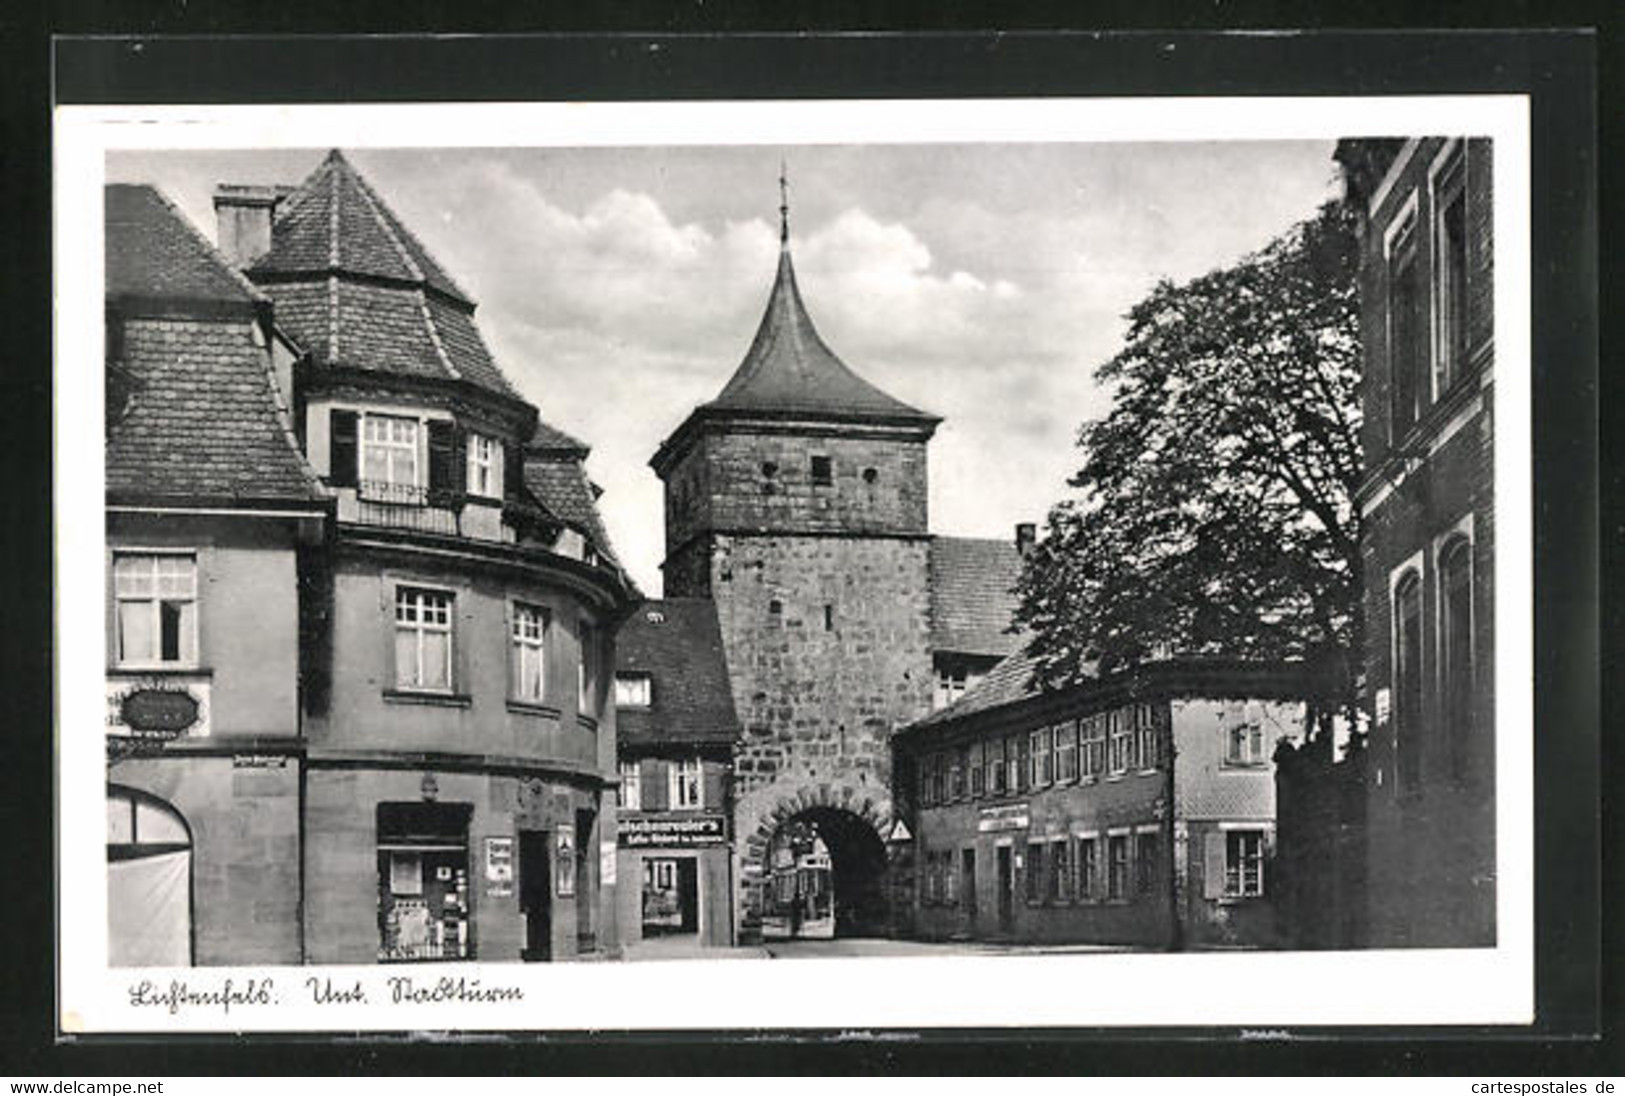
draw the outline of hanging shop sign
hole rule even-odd
[[[696,847],[723,843],[725,836],[724,820],[720,814],[706,814],[682,817],[623,817],[618,820],[617,831],[620,846],[630,848],[659,847]]]
[[[575,893],[575,879],[576,873],[575,856],[576,852],[573,832],[567,829],[560,829],[555,832],[555,847],[556,883],[555,892],[558,897],[572,897]]]
[[[996,832],[1029,828],[1029,803],[1019,803],[981,808],[977,825],[979,832]]]
[[[207,737],[210,733],[210,681],[204,676],[158,676],[110,677],[107,682],[106,735],[164,740],[185,737]]]
[[[513,854],[514,841],[513,837],[486,837],[485,842],[485,878],[487,895],[493,897],[506,897],[513,893]]]

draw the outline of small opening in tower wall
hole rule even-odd
[[[825,604],[823,607],[823,615],[824,631],[833,631],[834,615],[834,608],[832,604]]]
[[[778,467],[776,463],[772,461],[766,461],[761,464],[761,472],[764,478],[771,479],[778,473]]]
[[[863,469],[862,477],[865,483],[872,486],[878,481],[878,469],[871,467]]]
[[[769,601],[768,608],[770,615],[777,617],[782,616],[783,610],[783,604],[781,600],[777,599],[773,599]]]
[[[811,459],[811,475],[812,483],[816,486],[829,486],[832,482],[832,459],[826,455],[813,455]]]

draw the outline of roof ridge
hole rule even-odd
[[[472,307],[476,307],[476,303],[444,268],[434,260],[430,251],[417,236],[374,189],[366,177],[335,149],[332,154],[346,168],[351,179],[357,184],[369,206],[395,246],[400,251],[409,271],[427,285],[451,296]],[[424,270],[405,245],[409,241],[434,267],[432,274]],[[434,284],[436,277],[444,281],[447,287],[442,289]]]
[[[192,238],[204,248],[207,258],[230,276],[235,283],[246,292],[250,299],[258,303],[269,304],[272,299],[259,289],[228,261],[215,244],[206,237],[160,188],[152,184],[130,184],[134,186],[144,188],[154,195],[172,216]]]
[[[374,219],[390,241],[408,271],[415,280],[422,281],[427,280],[423,270],[413,258],[390,223],[390,218],[384,216],[379,209],[381,201],[372,191],[360,174],[352,170],[350,175]]]

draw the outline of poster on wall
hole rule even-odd
[[[617,880],[617,845],[612,842],[602,842],[600,846],[600,885],[614,885]]]
[[[487,894],[492,897],[505,897],[513,894],[513,837],[487,837],[485,841],[485,877]]]
[[[575,893],[575,848],[574,835],[567,829],[559,829],[555,834],[556,866],[556,893],[558,897],[573,897]]]

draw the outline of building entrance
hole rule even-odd
[[[379,803],[377,807],[378,909],[380,940],[378,958],[382,961],[459,960],[474,958],[472,934],[467,841],[471,804],[424,802]]]
[[[1013,900],[1014,890],[1013,851],[1010,846],[1000,846],[997,850],[996,866],[997,870],[997,926],[1000,933],[1007,933],[1011,931],[1013,924]]]
[[[816,807],[792,816],[778,827],[769,846],[762,927],[764,938],[821,938],[884,935],[888,924],[884,884],[887,862],[885,848],[874,828],[854,814],[836,808]]]
[[[549,854],[549,832],[535,830],[520,830],[519,835],[519,891],[520,907],[525,923],[525,941],[522,957],[525,962],[548,961],[551,957],[551,901],[552,879]]]
[[[131,789],[109,787],[107,795],[108,915],[109,966],[189,966],[192,962],[191,883],[192,843],[185,821],[169,804]]]
[[[644,937],[686,934],[699,932],[698,889],[698,862],[693,858],[651,858],[643,860],[642,901],[642,931]]]

